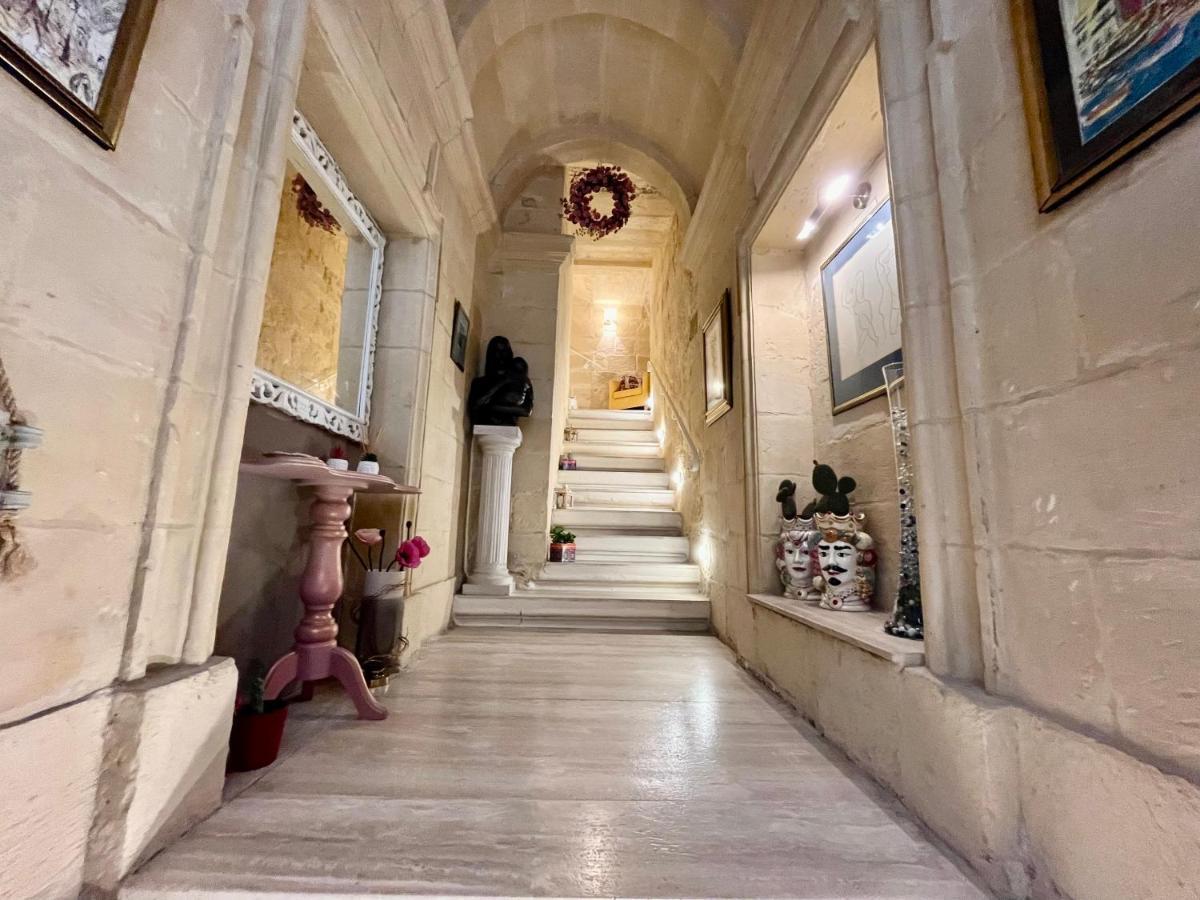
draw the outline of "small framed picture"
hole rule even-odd
[[[732,408],[731,374],[732,370],[731,292],[726,289],[721,300],[705,322],[703,329],[703,351],[706,425],[712,425]]]
[[[154,12],[157,0],[0,0],[0,64],[100,145],[114,150]]]
[[[453,327],[450,345],[450,357],[460,371],[464,371],[468,345],[470,322],[469,317],[460,302],[456,300],[454,310]]]
[[[891,204],[889,200],[884,202],[826,262],[821,271],[833,414],[837,415],[886,392],[882,367],[902,361],[901,338],[901,311]]]
[[[1109,2],[1082,2],[1078,0],[1015,0],[1012,8],[1040,209],[1045,212],[1059,205],[1200,107],[1200,0],[1113,0]]]

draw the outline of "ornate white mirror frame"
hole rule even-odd
[[[356,409],[347,410],[314,395],[261,368],[256,368],[252,376],[251,400],[278,409],[296,418],[357,441],[363,440],[369,422],[377,328],[382,291],[385,240],[378,226],[350,189],[342,172],[303,115],[297,110],[293,115],[289,159],[307,180],[322,193],[333,197],[339,207],[334,211],[338,219],[347,225],[352,224],[371,248],[370,267]]]

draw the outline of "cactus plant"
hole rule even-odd
[[[827,513],[842,516],[848,515],[850,511],[849,494],[856,490],[857,484],[853,477],[845,476],[839,478],[833,468],[814,460],[812,480],[813,487],[821,496],[812,506],[812,512]]]
[[[788,479],[784,479],[780,484],[775,498],[776,502],[781,503],[781,511],[782,517],[786,520],[791,520],[796,518],[797,514],[797,508],[795,498],[797,487],[795,483]]]

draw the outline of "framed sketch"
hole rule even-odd
[[[0,0],[0,66],[8,70],[99,144],[108,149],[115,148],[157,0]]]
[[[1040,208],[1044,212],[1058,206],[1095,179],[1143,147],[1200,106],[1200,0],[1014,0],[1013,13]]]
[[[713,424],[732,408],[731,374],[732,368],[731,292],[727,289],[716,307],[708,317],[702,329],[706,425]]]
[[[460,371],[464,371],[468,345],[470,322],[466,312],[460,302],[456,300],[454,310],[453,327],[450,345],[450,357]]]
[[[351,191],[339,167],[305,118],[294,112],[257,352],[256,367],[251,378],[251,399],[352,440],[362,441],[369,421],[384,260],[385,239],[377,224]]]
[[[874,211],[854,234],[822,265],[821,278],[825,315],[833,414],[841,413],[885,392],[883,365],[901,361],[900,301],[890,198]]]

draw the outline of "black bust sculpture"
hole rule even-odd
[[[530,417],[533,405],[533,389],[528,377],[528,365],[522,357],[514,357],[508,338],[496,335],[488,344],[485,363],[485,373],[473,380],[468,399],[468,410],[473,425],[491,425],[516,426],[518,418]]]

